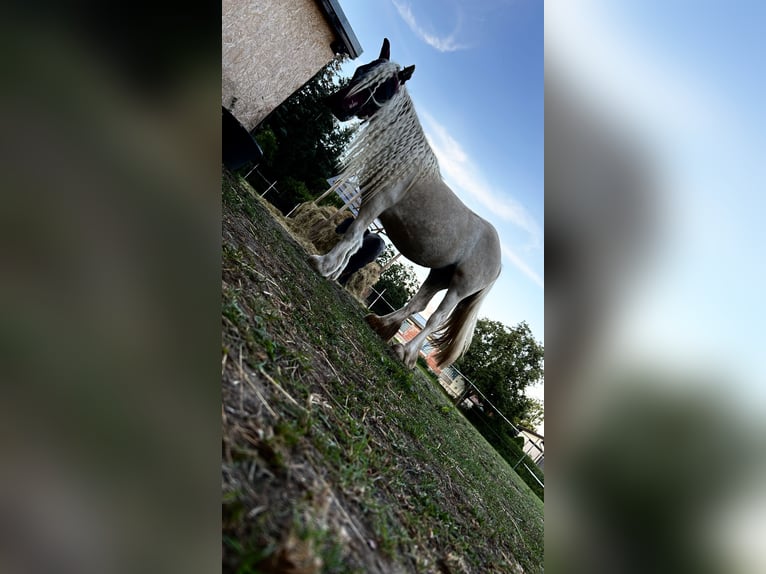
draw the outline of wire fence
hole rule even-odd
[[[451,396],[456,405],[460,405],[466,401],[470,401],[470,395],[476,393],[481,399],[483,408],[471,403],[472,414],[484,422],[484,427],[500,442],[505,440],[490,421],[488,411],[494,412],[511,429],[514,436],[524,436],[523,455],[512,465],[515,470],[522,464],[542,489],[544,484],[533,470],[524,461],[527,456],[539,467],[544,459],[544,450],[542,436],[538,442],[534,432],[521,428],[516,425],[499,409],[489,399],[477,386],[454,366],[450,366],[438,373],[438,379],[447,392]],[[369,310],[374,305],[385,305],[393,311],[396,309],[384,298],[384,292],[379,292],[372,288],[367,300]],[[464,388],[458,390],[461,382]],[[407,327],[403,327],[400,332]]]
[[[502,442],[503,438],[495,429],[494,425],[490,424],[487,413],[489,409],[500,417],[513,431],[514,436],[522,435],[524,438],[523,456],[513,465],[514,470],[524,461],[525,455],[538,465],[544,459],[544,448],[532,436],[529,430],[520,428],[511,422],[482,392],[478,387],[455,368],[449,367],[456,375],[462,379],[463,383],[482,398],[484,409],[474,406],[470,407],[475,410],[471,412],[486,423],[485,428],[489,429],[498,440]],[[530,468],[524,463],[528,471],[532,474],[542,487],[545,487]],[[462,393],[456,397],[459,400],[463,393]]]

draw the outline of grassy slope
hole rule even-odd
[[[408,372],[362,320],[365,310],[337,285],[321,278],[305,263],[306,253],[275,221],[263,205],[252,196],[246,183],[223,173],[223,404],[224,572],[275,572],[292,568],[296,572],[542,572],[543,557],[543,503],[420,371]]]

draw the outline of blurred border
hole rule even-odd
[[[220,117],[220,7],[174,3],[161,5],[82,3],[11,5],[0,26],[0,60],[3,64],[1,175],[6,198],[0,227],[4,234],[2,290],[4,397],[0,407],[5,453],[0,490],[0,570],[78,572],[208,572],[220,569]]]
[[[752,573],[766,571],[763,536],[766,531],[766,434],[762,385],[756,383],[762,371],[758,338],[762,316],[758,287],[764,280],[752,262],[761,258],[755,245],[763,227],[756,216],[762,207],[763,167],[754,157],[764,157],[763,75],[759,74],[766,9],[757,3],[680,3],[575,0],[546,2],[545,77],[546,333],[546,569],[550,572],[681,572]]]

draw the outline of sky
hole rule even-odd
[[[342,0],[341,6],[364,51],[360,56],[344,65],[343,74],[349,77],[355,68],[377,58],[385,36],[391,41],[391,60],[403,66],[416,65],[416,71],[406,86],[428,138],[438,158],[444,180],[468,207],[493,224],[497,229],[503,248],[503,270],[480,312],[480,316],[514,326],[523,321],[528,323],[535,339],[544,343],[543,194],[543,5],[541,0],[446,0]],[[418,268],[421,281],[428,272]]]
[[[615,124],[653,154],[655,189],[654,251],[638,275],[616,323],[610,352],[646,365],[647,359],[684,370],[691,368],[727,383],[727,393],[760,417],[766,409],[766,391],[763,346],[766,282],[764,262],[766,195],[766,77],[762,64],[766,48],[766,4],[759,2],[609,2],[605,0],[571,0],[546,3],[546,54],[573,71],[593,102],[619,119]]]
[[[687,545],[718,553],[715,569],[733,573],[766,572],[766,451],[764,447],[766,412],[766,365],[764,349],[766,261],[766,75],[763,68],[766,51],[766,3],[757,1],[548,0],[545,9],[545,57],[567,71],[606,122],[650,154],[654,219],[644,240],[649,249],[645,260],[633,265],[630,288],[623,292],[604,344],[600,345],[587,375],[592,386],[558,412],[580,409],[593,416],[586,403],[615,404],[602,398],[619,396],[621,381],[612,376],[632,366],[660,376],[640,380],[658,413],[675,412],[683,437],[684,419],[700,404],[709,405],[714,429],[732,458],[725,466],[725,480],[711,484],[706,472],[691,474],[686,450],[671,463],[652,468],[651,452],[642,463],[646,472],[670,476],[682,465],[686,476],[699,476],[694,488],[706,492],[690,517],[680,519],[695,526],[683,532]],[[556,440],[588,436],[594,416],[582,417]],[[703,453],[714,442],[708,432],[694,439]],[[618,428],[615,437],[630,436]],[[687,511],[678,508],[674,520]]]

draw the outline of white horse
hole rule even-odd
[[[345,157],[341,181],[356,178],[362,190],[362,202],[358,215],[339,243],[325,255],[311,257],[310,262],[321,275],[333,280],[337,279],[351,257],[360,247],[365,229],[378,217],[390,239],[402,255],[423,267],[430,268],[430,273],[415,296],[403,308],[382,317],[372,314],[365,317],[368,323],[386,342],[394,336],[405,319],[424,309],[435,294],[447,288],[445,297],[419,334],[406,344],[396,344],[393,349],[408,367],[414,367],[421,346],[433,332],[432,342],[437,349],[436,362],[443,367],[457,360],[470,345],[481,303],[501,272],[501,250],[498,235],[493,226],[467,208],[442,180],[435,155],[429,145],[404,84],[413,74],[414,65],[403,69],[390,61],[390,43],[385,38],[379,58],[357,69],[349,85],[330,97],[329,103],[334,115],[343,122],[355,116],[365,121]]]

